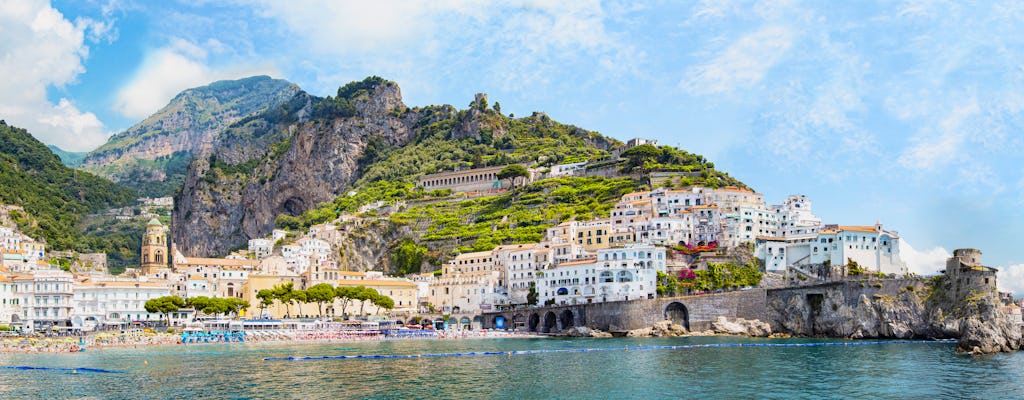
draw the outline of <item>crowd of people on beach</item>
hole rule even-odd
[[[190,344],[182,342],[182,335],[178,333],[158,333],[150,329],[145,332],[101,332],[78,336],[49,337],[40,335],[11,336],[0,340],[0,352],[31,353],[60,353],[84,351],[89,348],[124,348],[133,347]],[[507,337],[524,335],[519,333],[482,330],[452,330],[448,331],[416,330],[404,330],[392,332],[373,331],[317,330],[273,330],[246,332],[244,343],[323,343],[346,342],[369,342],[393,340],[440,339],[444,340],[457,339]]]

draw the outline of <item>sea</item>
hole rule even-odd
[[[249,399],[316,399],[339,398],[370,399],[761,399],[1024,399],[1024,352],[977,357],[956,354],[953,342],[855,341],[816,339],[755,339],[728,337],[688,337],[684,338],[521,338],[393,341],[325,344],[213,344],[134,348],[91,349],[76,354],[0,354],[0,397],[16,399]]]

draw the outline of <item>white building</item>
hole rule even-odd
[[[11,324],[12,316],[19,311],[16,306],[15,285],[10,277],[6,275],[7,271],[0,265],[0,324]]]
[[[785,237],[758,237],[756,251],[757,257],[765,260],[766,270],[776,272],[784,272],[791,267],[803,271],[813,265],[843,266],[853,260],[868,272],[903,275],[907,273],[906,263],[901,259],[899,252],[899,235],[894,231],[886,231],[879,222],[874,226],[851,226],[827,225],[815,232],[791,233]]]
[[[574,304],[652,298],[656,297],[657,272],[666,270],[665,248],[648,245],[635,244],[624,247],[598,250],[596,258],[563,263],[538,272],[536,283],[541,305],[553,300],[557,304]]]
[[[493,260],[495,270],[500,272],[509,297],[509,301],[514,304],[521,304],[526,303],[526,297],[529,292],[530,283],[533,282],[537,268],[535,261],[535,254],[537,250],[537,244],[521,244],[500,246],[493,250]]]
[[[267,238],[257,238],[248,240],[248,250],[258,261],[271,255],[274,247],[274,240]]]
[[[38,270],[31,274],[14,275],[11,280],[14,285],[16,307],[20,308],[20,317],[16,319],[12,317],[12,322],[20,322],[26,331],[39,331],[53,327],[64,328],[69,328],[72,305],[71,301],[73,292],[73,276],[69,273],[58,270]]]
[[[145,310],[145,302],[151,299],[170,295],[170,287],[164,282],[151,282],[111,278],[103,280],[86,279],[74,285],[71,322],[73,327],[87,331],[99,327],[124,325],[135,321],[156,322],[167,319],[159,313],[150,313]],[[183,311],[171,316],[173,322],[180,322],[186,318],[187,313]]]

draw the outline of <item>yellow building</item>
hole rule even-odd
[[[343,286],[354,287],[362,286],[375,289],[381,294],[393,299],[395,306],[393,312],[407,313],[416,311],[417,303],[417,285],[410,281],[394,279],[365,279],[365,274],[360,272],[340,271],[344,279],[335,282],[335,287]],[[250,303],[249,313],[256,316],[260,315],[260,301],[256,294],[262,289],[272,289],[276,286],[288,282],[292,282],[296,290],[304,289],[303,284],[303,277],[299,275],[250,275],[248,280],[243,287],[243,298]],[[294,317],[305,316],[316,317],[320,315],[318,303],[294,304],[287,307],[275,301],[274,304],[264,309],[263,313],[273,318],[283,318],[287,315]],[[324,316],[341,317],[343,307],[339,299],[324,305]],[[385,312],[367,300],[362,308],[364,313],[372,314]],[[354,315],[360,311],[360,302],[351,301],[344,309],[347,314]]]
[[[159,269],[166,267],[168,261],[167,238],[167,228],[154,217],[147,223],[145,235],[143,237],[141,252],[141,274],[146,275],[153,274]]]

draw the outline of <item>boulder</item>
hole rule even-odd
[[[757,337],[769,337],[772,333],[771,327],[768,323],[758,320],[748,320],[739,318],[734,321],[730,321],[725,317],[719,317],[716,321],[712,323],[712,330],[718,334],[739,335]]]
[[[671,321],[667,320],[656,323],[651,329],[652,336],[659,337],[671,337],[685,335],[687,332],[685,328],[677,324],[673,324]]]
[[[591,337],[600,338],[611,337],[613,336],[609,333],[583,326],[584,327],[574,327],[569,329],[564,332],[565,335],[571,337]]]

